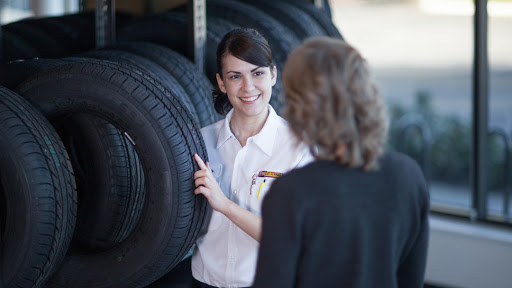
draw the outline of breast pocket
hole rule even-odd
[[[264,198],[267,193],[272,185],[272,183],[277,179],[274,177],[257,177],[253,183],[251,187],[251,191],[248,198],[248,207],[250,211],[259,216],[261,216],[261,205]]]
[[[220,164],[210,163],[210,167],[212,171],[212,173],[217,182],[220,184],[223,170],[223,166]]]

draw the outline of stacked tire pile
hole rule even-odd
[[[199,129],[221,119],[214,110],[211,98],[215,69],[215,52],[217,44],[225,33],[235,27],[252,27],[260,31],[269,41],[279,73],[289,52],[306,37],[324,35],[342,38],[326,13],[307,2],[288,0],[282,2],[215,0],[207,2],[207,53],[205,73],[199,72],[191,61],[185,58],[187,17],[183,7],[165,13],[136,17],[118,14],[117,45],[94,50],[94,15],[90,13],[18,21],[2,27],[4,60],[0,68],[0,222],[3,248],[2,262],[4,286],[10,287],[148,287],[178,264],[188,253],[199,234],[204,232],[210,207],[204,197],[194,195],[193,172],[198,169],[191,156],[196,152],[204,159],[208,158]],[[283,105],[281,83],[274,87],[272,103],[278,112]]]

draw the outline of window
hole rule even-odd
[[[511,156],[512,124],[512,39],[507,35],[512,27],[512,1],[496,0],[498,1],[489,1],[487,6],[489,15],[488,26],[489,91],[489,121],[488,125],[489,135],[488,149],[489,153],[488,178],[489,193],[487,197],[487,209],[489,218],[509,222],[512,215],[512,207],[510,198],[512,197],[512,160]]]
[[[471,216],[474,192],[471,185],[472,127],[474,119],[473,110],[474,12],[475,7],[472,0],[363,1],[359,0],[333,1],[331,5],[333,20],[346,40],[356,46],[368,60],[381,91],[388,104],[391,119],[390,148],[405,152],[418,161],[428,180],[432,203],[432,210],[458,215]],[[489,139],[487,176],[488,182],[487,204],[488,220],[504,221],[505,205],[510,205],[504,193],[510,194],[511,179],[510,144],[512,125],[512,40],[508,34],[512,26],[512,0],[489,0],[489,46],[488,51],[490,60],[489,87]]]

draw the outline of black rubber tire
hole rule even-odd
[[[182,26],[171,18],[167,16],[167,13],[160,13],[152,15],[140,17],[132,23],[118,30],[117,37],[119,42],[125,42],[134,41],[155,43],[169,48],[177,52],[182,55],[186,55],[187,49],[187,35],[186,20]],[[155,29],[155,27],[169,27],[169,29]]]
[[[146,199],[141,217],[134,230],[127,239],[109,250],[96,254],[68,254],[61,267],[47,283],[47,287],[112,287],[143,287],[156,280],[175,266],[192,247],[206,214],[207,202],[203,196],[194,195],[193,172],[198,169],[191,155],[198,153],[203,159],[207,159],[206,150],[199,130],[190,114],[173,93],[154,81],[152,77],[137,69],[108,61],[85,59],[47,70],[20,84],[18,91],[37,107],[53,122],[65,120],[65,116],[79,113],[92,114],[110,122],[124,134],[131,138],[142,165],[146,179]]]
[[[243,0],[241,1],[253,6],[261,10],[280,22],[282,24],[292,31],[301,41],[309,37],[322,36],[326,36],[327,34],[323,28],[308,14],[303,10],[289,3],[271,0],[261,0],[257,1],[251,0]]]
[[[85,17],[81,17],[77,14],[71,14],[69,15],[55,17],[33,18],[25,19],[19,22],[26,25],[35,26],[57,42],[59,47],[64,47],[68,53],[60,56],[67,56],[86,51],[94,48],[95,39],[94,36],[94,27],[89,20],[85,19]],[[87,35],[84,32],[92,28],[91,34]]]
[[[27,41],[15,33],[5,30],[4,30],[2,26],[2,56],[1,60],[4,62],[12,61],[22,59],[28,59],[37,57],[41,57],[39,51],[35,48]]]
[[[43,115],[19,95],[4,87],[0,87],[0,149],[0,224],[3,246],[2,262],[5,287],[40,287],[61,262],[67,250],[74,229],[76,208],[76,192],[72,169],[65,149],[56,132]]]
[[[0,85],[8,88],[13,89],[27,78],[36,73],[43,70],[61,65],[67,63],[59,59],[37,58],[32,59],[22,60],[9,62],[4,64],[0,64]]]
[[[65,47],[70,53],[62,56],[69,56],[84,52],[95,48],[95,15],[94,11],[88,11],[74,14],[68,14],[56,17],[48,17],[33,19],[25,19],[21,22],[35,26],[36,26],[57,41],[61,47]],[[115,17],[116,29],[119,29],[128,23],[130,23],[135,17],[129,14],[117,11]]]
[[[179,82],[186,92],[195,108],[199,121],[200,126],[204,127],[222,119],[215,111],[213,104],[212,94],[213,86],[207,78],[204,73],[199,72],[197,68],[192,62],[182,55],[164,46],[147,42],[122,42],[115,44],[117,48],[134,53],[149,59],[163,67],[167,71]]]
[[[69,153],[74,170],[77,184],[78,203],[76,227],[70,249],[76,253],[91,253],[105,251],[124,241],[133,230],[142,212],[145,194],[144,177],[138,156],[127,138],[121,132],[108,122],[97,117],[85,114],[70,115],[56,128]]]
[[[75,172],[75,179],[77,183],[78,201],[77,222],[71,248],[80,251],[103,251],[124,240],[133,229],[141,213],[145,194],[144,185],[144,178],[138,157],[129,141],[111,124],[98,118],[83,114],[69,116],[66,122],[56,128],[71,158],[71,162]],[[0,80],[4,86],[12,89],[29,77],[41,71],[69,63],[68,57],[64,59],[32,59],[7,63],[0,70]]]
[[[182,86],[170,73],[154,62],[146,58],[130,52],[119,50],[112,50],[108,49],[104,49],[91,51],[81,54],[80,56],[107,60],[133,66],[144,71],[158,81],[165,87],[173,92],[189,111],[198,124],[199,120],[196,109]]]
[[[23,21],[18,21],[3,26],[2,29],[10,32],[19,36],[28,42],[31,46],[37,50],[41,57],[50,58],[56,58],[63,57],[71,55],[70,54],[67,48],[60,45],[59,41],[46,34],[45,32],[36,25],[32,25]]]
[[[330,10],[330,5],[328,10],[323,10],[319,9],[313,4],[305,1],[287,0],[279,0],[281,1],[295,5],[306,12],[308,14],[314,19],[315,19],[320,26],[324,29],[328,36],[333,37],[339,39],[343,39],[343,38],[338,28],[333,23],[329,12]]]

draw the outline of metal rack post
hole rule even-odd
[[[187,45],[188,47],[187,51],[189,59],[192,59],[199,71],[204,72],[206,53],[206,35],[207,31],[206,16],[206,0],[187,0],[188,30]]]
[[[3,45],[2,24],[1,13],[3,6],[3,2],[4,1],[0,0],[0,62],[3,62]]]
[[[96,48],[100,48],[111,45],[115,44],[116,39],[115,10],[115,0],[96,0],[95,18],[96,34]]]

